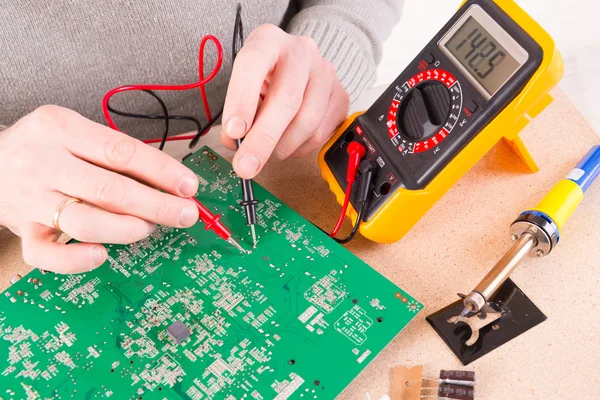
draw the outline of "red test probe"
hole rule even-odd
[[[362,159],[366,156],[366,150],[364,146],[357,142],[351,142],[348,146],[347,151],[349,155],[346,177],[347,188],[344,201],[337,224],[330,234],[331,239],[335,237],[341,228],[343,224],[350,199],[353,185],[355,181],[357,172]],[[360,221],[356,222],[360,224]]]
[[[220,214],[215,215],[208,210],[201,202],[192,196],[192,200],[196,203],[199,211],[199,217],[205,225],[205,229],[214,231],[216,234],[229,243],[234,246],[242,252],[246,254],[246,250],[241,247],[232,237],[231,233],[224,225],[220,220]]]

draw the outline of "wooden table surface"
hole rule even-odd
[[[556,101],[525,129],[522,135],[541,168],[538,174],[530,174],[504,143],[500,143],[469,172],[413,229],[401,242],[391,245],[378,245],[359,238],[349,245],[349,249],[366,262],[425,304],[425,309],[365,370],[340,396],[344,399],[365,399],[368,392],[371,399],[378,399],[387,392],[390,368],[397,365],[423,365],[425,375],[434,376],[442,369],[467,369],[476,371],[478,399],[600,399],[600,376],[597,365],[600,355],[600,320],[599,316],[600,250],[598,236],[600,224],[600,182],[590,188],[584,201],[563,229],[560,245],[545,259],[528,259],[511,277],[547,316],[548,320],[464,368],[425,320],[426,316],[456,300],[456,292],[469,292],[511,245],[507,229],[520,212],[535,205],[554,184],[568,172],[599,138],[562,92],[556,91]],[[339,207],[322,179],[314,155],[306,159],[288,161],[267,167],[257,181],[305,217],[321,226],[333,226]],[[0,231],[0,289],[6,289],[11,273],[26,273],[29,269],[21,260],[19,240],[8,231]],[[185,154],[186,148],[170,145],[170,152],[179,157]],[[216,143],[216,135],[203,142],[222,150]]]

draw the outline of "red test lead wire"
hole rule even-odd
[[[206,35],[201,41],[199,50],[198,65],[198,71],[199,81],[190,84],[176,85],[158,85],[154,84],[148,85],[128,85],[115,88],[106,93],[103,99],[102,104],[103,112],[105,119],[110,127],[115,130],[119,130],[113,120],[108,109],[109,100],[114,95],[121,92],[136,90],[187,90],[199,88],[205,110],[207,121],[211,121],[212,117],[205,90],[205,85],[213,79],[219,71],[222,65],[223,55],[222,45],[216,37],[212,35]],[[208,76],[204,77],[204,54],[206,43],[209,41],[213,42],[217,51],[217,61],[213,69]],[[186,140],[192,140],[196,135],[186,135],[184,136],[176,136],[167,138],[167,141]],[[146,143],[152,143],[159,142],[163,139],[150,139],[143,142]]]
[[[215,215],[206,208],[200,201],[193,197],[191,198],[196,204],[199,211],[199,217],[205,225],[205,230],[211,230],[215,232],[220,237],[240,250],[241,252],[246,253],[246,250],[241,247],[232,237],[231,233],[220,220],[220,214]]]
[[[335,226],[330,235],[331,238],[334,238],[342,227],[350,200],[353,184],[355,181],[357,172],[361,161],[366,156],[366,150],[364,146],[357,142],[351,142],[348,146],[347,151],[349,155],[346,177],[347,188],[345,194],[345,196],[339,218]],[[356,222],[360,224],[360,221]]]

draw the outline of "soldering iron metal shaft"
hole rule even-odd
[[[522,261],[536,245],[537,241],[535,237],[529,233],[525,233],[521,237],[505,255],[498,262],[488,273],[475,288],[474,291],[480,293],[485,299],[489,299]]]
[[[529,233],[524,233],[516,242],[512,247],[497,263],[479,283],[469,295],[463,300],[465,308],[460,315],[462,317],[466,316],[469,312],[479,312],[489,299],[493,295],[520,263],[531,251],[537,244],[537,240],[535,236]]]

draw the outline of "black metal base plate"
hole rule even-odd
[[[482,328],[477,342],[470,347],[465,344],[471,334],[470,326],[462,322],[455,324],[447,322],[448,318],[459,315],[463,308],[463,302],[460,300],[430,315],[426,319],[446,343],[464,365],[466,365],[490,352],[542,322],[547,318],[535,305],[516,285],[511,279],[507,279],[498,290],[491,300],[495,307],[503,310],[501,318],[493,323]],[[497,325],[497,331],[492,328],[493,324]]]

